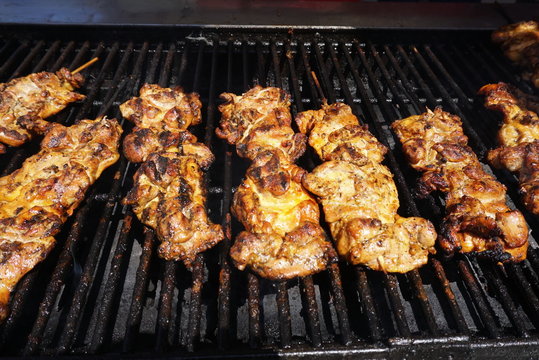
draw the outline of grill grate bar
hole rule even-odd
[[[52,43],[52,44],[38,63],[33,69],[32,71],[33,73],[37,72],[41,69],[44,69],[46,64],[50,59],[58,50],[60,46],[61,42],[57,40]]]
[[[73,51],[75,47],[75,43],[74,41],[70,41],[57,59],[51,68],[51,71],[55,71],[59,70],[61,66],[65,63],[67,56]]]
[[[125,272],[125,267],[126,253],[130,250],[132,243],[128,243],[133,217],[130,212],[123,218],[121,231],[112,260],[107,282],[105,286],[104,295],[98,315],[98,320],[89,349],[89,353],[96,353],[103,345],[106,339],[108,326],[115,319],[112,313],[114,304],[118,300],[117,298],[120,282],[124,278]]]
[[[3,64],[0,68],[0,76],[3,76],[18,58],[19,59],[21,54],[27,49],[29,45],[27,42],[22,42],[12,54]],[[31,53],[28,55],[26,56],[31,56]],[[14,77],[12,76],[9,78],[11,79]],[[14,70],[13,75],[15,72]]]
[[[517,283],[516,286],[521,293],[524,299],[525,303],[527,303],[531,309],[537,309],[539,305],[539,300],[533,290],[530,283],[527,281],[520,265],[514,264],[508,264],[504,266],[510,276],[510,279],[514,280],[513,284]],[[522,318],[519,313],[516,309],[511,309],[511,314],[515,314],[515,322],[520,322],[520,326],[514,325],[519,331],[523,322]],[[531,318],[534,320],[536,324],[539,323],[539,315],[537,311],[531,310],[529,313],[531,314]],[[521,330],[522,336],[527,336],[529,335]],[[492,277],[496,278],[495,276]]]
[[[224,140],[222,144],[225,156],[224,160],[223,193],[223,200],[221,210],[222,220],[222,225],[225,237],[221,243],[219,251],[219,260],[220,266],[218,300],[218,347],[223,350],[229,341],[231,321],[231,285],[232,279],[231,272],[232,272],[228,256],[231,242],[231,217],[229,211],[231,202],[232,190],[232,176],[231,172],[232,160],[232,152],[228,143]],[[233,69],[233,44],[230,40],[227,45],[227,70],[226,91],[231,91],[232,87]]]
[[[42,40],[41,40],[34,46],[30,52],[26,57],[23,62],[19,65],[12,75],[9,80],[11,80],[15,78],[20,77],[24,71],[29,66],[32,61],[41,50],[45,44],[46,43]]]

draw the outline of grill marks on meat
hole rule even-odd
[[[484,85],[478,92],[485,96],[485,107],[502,112],[504,116],[504,122],[498,134],[499,147],[489,152],[488,159],[491,164],[498,168],[505,168],[513,172],[517,172],[519,176],[520,190],[525,205],[534,214],[539,215],[539,117],[537,113],[539,109],[539,99],[525,94],[514,87],[504,83]]]
[[[124,204],[133,205],[133,210],[141,222],[154,229],[160,242],[159,255],[167,260],[182,260],[189,268],[197,254],[212,247],[225,237],[220,225],[213,224],[208,218],[205,207],[206,195],[203,170],[207,169],[214,160],[214,156],[208,147],[198,142],[196,137],[186,130],[189,126],[201,123],[201,103],[197,94],[185,94],[181,88],[163,88],[157,85],[145,84],[140,91],[140,97],[131,99],[119,106],[123,116],[136,125],[132,132],[125,137],[123,144],[123,149],[126,156],[131,162],[143,162],[134,177],[134,186],[124,200]]]
[[[363,264],[375,270],[404,273],[424,265],[428,260],[428,252],[434,252],[436,233],[432,224],[428,221],[420,217],[402,218],[397,213],[399,206],[398,194],[391,172],[381,163],[387,150],[364,126],[360,126],[357,118],[353,115],[349,106],[341,103],[323,105],[321,110],[302,112],[295,118],[301,132],[309,135],[309,144],[313,147],[324,162],[304,178],[303,182],[306,188],[319,198],[336,244],[339,255],[354,265]]]
[[[24,77],[14,79],[7,83],[0,84],[0,142],[12,146],[19,146],[30,140],[33,134],[26,124],[38,120],[44,119],[61,111],[70,103],[84,99],[84,95],[73,92],[74,88],[79,88],[85,80],[81,74],[73,74],[65,67],[54,73],[46,72],[34,73]]]
[[[94,183],[105,169],[116,162],[119,157],[118,146],[122,131],[115,119],[98,119],[96,120],[84,120],[70,127],[42,121],[41,131],[45,133],[40,152],[26,160],[20,169],[7,176],[0,178],[0,257],[0,321],[7,316],[7,305],[9,294],[20,279],[38,263],[45,258],[54,245],[55,241],[53,236],[57,234],[61,226],[79,205],[90,185]]]
[[[535,86],[539,88],[539,23],[535,21],[528,21],[504,26],[493,32],[492,37],[493,42],[500,45],[506,56],[515,63],[525,69],[524,77],[532,81]]]
[[[477,157],[467,143],[467,138],[463,132],[461,119],[438,108],[434,112],[429,110],[423,114],[396,121],[391,125],[403,145],[403,150],[413,168],[424,173],[418,183],[419,195],[426,195],[432,191],[438,190],[446,193],[446,215],[442,223],[439,241],[443,250],[449,254],[459,251],[464,253],[478,252],[497,261],[520,261],[526,258],[528,231],[527,225],[520,211],[510,209],[506,203],[506,188],[490,174],[485,172]]]
[[[238,235],[230,253],[235,264],[240,270],[248,267],[261,276],[272,279],[285,279],[312,274],[324,270],[329,262],[336,260],[336,254],[319,223],[319,210],[315,200],[305,189],[301,183],[306,171],[293,163],[305,151],[305,135],[295,134],[291,127],[290,101],[287,93],[277,88],[256,86],[241,96],[225,93],[220,96],[228,102],[218,107],[222,114],[220,128],[216,129],[217,135],[235,145],[238,155],[252,160],[244,180],[234,195],[232,206],[232,212],[244,226],[245,230]]]

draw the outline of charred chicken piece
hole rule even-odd
[[[489,152],[488,159],[491,164],[498,168],[504,168],[519,174],[520,192],[523,197],[523,201],[527,208],[535,214],[539,216],[539,117],[537,113],[539,109],[539,99],[523,93],[514,87],[503,83],[485,85],[478,92],[485,96],[485,107],[502,112],[504,116],[504,122],[498,134],[499,147]]]
[[[95,120],[84,120],[70,127],[44,121],[40,129],[45,132],[40,151],[26,160],[20,169],[7,176],[0,178],[0,257],[0,322],[8,315],[7,305],[10,293],[20,279],[38,263],[45,258],[54,245],[54,237],[59,231],[61,226],[83,200],[86,191],[97,179],[105,169],[117,161],[119,157],[118,146],[122,131],[115,119],[99,119]]]
[[[133,210],[137,216],[144,224],[154,228],[161,243],[158,251],[160,256],[167,260],[182,260],[188,267],[199,253],[212,247],[225,237],[220,226],[212,223],[208,218],[205,207],[206,195],[203,179],[202,166],[208,166],[213,160],[213,155],[207,150],[208,156],[199,163],[195,157],[171,152],[154,153],[143,163],[134,176],[134,186],[124,200],[124,204],[133,205]]]
[[[265,150],[282,149],[293,162],[305,152],[305,138],[303,134],[295,134],[291,127],[290,99],[288,94],[281,89],[272,87],[264,88],[257,86],[240,96],[229,93],[223,93],[220,97],[227,102],[218,107],[222,114],[220,127],[215,131],[220,138],[227,140],[229,144],[236,145],[236,149],[239,156],[253,160],[257,155]]]
[[[201,109],[202,105],[198,94],[194,93],[185,93],[181,87],[165,88],[155,84],[144,84],[140,91],[140,97],[135,97],[120,105],[120,109],[123,117],[134,123],[136,127],[144,129],[150,129],[158,133],[165,131],[176,133],[186,130],[189,126],[196,125],[201,122]]]
[[[0,142],[12,146],[19,146],[32,139],[32,132],[20,124],[22,120],[26,122],[47,118],[61,111],[70,103],[84,99],[84,95],[73,92],[73,90],[80,87],[84,81],[82,74],[73,74],[65,67],[54,73],[46,72],[34,73],[24,77],[14,79],[6,83],[0,84]]]
[[[506,188],[491,175],[485,171],[473,151],[467,144],[467,138],[463,133],[461,119],[438,108],[434,112],[429,110],[423,114],[396,121],[391,125],[403,145],[403,150],[413,168],[423,172],[418,188],[421,195],[426,195],[432,191],[438,190],[446,193],[446,213],[438,239],[443,250],[449,254],[459,251],[464,253],[478,252],[497,261],[520,261],[526,258],[528,243],[528,227],[521,213],[508,207],[506,203]]]
[[[398,194],[390,170],[381,163],[387,150],[364,126],[360,126],[357,118],[353,115],[349,106],[340,103],[329,105],[323,105],[322,110],[301,112],[296,118],[300,131],[309,135],[309,143],[325,162],[305,177],[303,181],[305,187],[319,198],[324,210],[325,217],[337,246],[338,254],[354,265],[363,264],[375,270],[404,273],[424,265],[428,260],[428,252],[434,252],[436,233],[432,224],[423,218],[403,218],[396,214],[399,207]]]
[[[140,97],[131,99],[120,106],[122,115],[137,125],[124,140],[123,149],[127,159],[133,162],[143,162],[134,177],[134,186],[124,200],[124,204],[133,205],[133,210],[141,222],[154,229],[160,241],[159,256],[168,260],[182,260],[189,268],[197,254],[212,247],[224,238],[221,226],[212,223],[207,216],[205,205],[206,195],[203,170],[207,169],[214,160],[214,156],[209,148],[198,142],[195,136],[186,130],[190,126],[201,122],[201,103],[197,93],[185,94],[181,88],[163,88],[157,85],[145,84],[140,91]]]
[[[525,69],[524,77],[531,80],[535,87],[539,87],[539,23],[535,21],[528,21],[504,26],[492,33],[492,41],[500,45],[506,56],[515,63]]]
[[[315,200],[307,192],[300,183],[306,171],[292,163],[286,154],[278,149],[264,151],[257,156],[247,171],[246,177],[234,195],[232,212],[247,230],[240,233],[231,249],[230,254],[237,267],[242,271],[247,265],[256,273],[266,278],[275,279],[288,279],[298,276],[305,276],[324,270],[329,262],[335,260],[336,255],[332,246],[326,239],[325,234],[319,223],[319,210]]]

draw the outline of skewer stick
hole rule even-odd
[[[325,97],[322,89],[316,74],[314,71],[311,71],[311,74],[313,78],[318,91],[322,101],[323,105],[327,105],[327,100]]]
[[[96,57],[92,59],[79,67],[70,73],[75,74],[81,71],[90,66],[94,63],[100,59],[97,57]]]

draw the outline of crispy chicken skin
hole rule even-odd
[[[124,200],[124,204],[133,205],[133,210],[139,219],[145,224],[155,229],[158,237],[162,242],[159,247],[159,255],[167,260],[182,260],[189,267],[197,254],[210,248],[222,240],[224,236],[221,226],[211,223],[207,216],[205,207],[206,195],[201,165],[196,158],[175,153],[160,152],[151,154],[136,172],[134,179],[134,186]],[[212,163],[213,157],[210,152],[209,157],[200,161],[207,166]]]
[[[467,144],[467,138],[463,133],[461,119],[438,108],[434,112],[429,110],[423,114],[396,121],[391,125],[402,143],[404,152],[413,168],[423,172],[418,185],[418,193],[425,196],[432,191],[441,191],[446,193],[446,213],[439,236],[439,242],[443,250],[449,254],[459,251],[464,253],[478,252],[497,261],[520,261],[526,258],[528,231],[527,225],[520,211],[510,209],[506,203],[506,188],[491,175],[485,171],[473,151]]]
[[[186,95],[180,87],[170,88],[163,88],[157,85],[145,84],[140,91],[140,97],[132,98],[120,106],[121,114],[136,125],[132,132],[125,137],[122,148],[127,159],[133,162],[143,162],[134,177],[134,186],[124,200],[124,204],[132,205],[134,212],[142,223],[154,229],[161,243],[159,247],[159,256],[167,260],[182,260],[189,268],[197,254],[212,247],[225,237],[220,225],[213,224],[208,218],[205,207],[206,195],[203,170],[207,169],[215,159],[209,147],[197,142],[197,138],[186,129],[201,122],[201,104],[198,94],[192,93]]]
[[[278,149],[264,151],[257,156],[247,171],[246,177],[236,192],[232,203],[232,212],[247,230],[240,233],[230,251],[231,256],[238,268],[242,270],[247,266],[263,277],[274,279],[287,279],[299,276],[305,276],[325,269],[329,261],[333,261],[336,255],[330,243],[326,240],[324,231],[319,224],[319,210],[316,202],[300,184],[306,171],[291,163],[287,155]]]
[[[229,144],[236,145],[237,155],[253,160],[261,152],[268,149],[281,149],[294,161],[305,152],[305,138],[303,134],[296,134],[291,127],[292,117],[290,111],[290,97],[284,90],[273,87],[264,88],[256,86],[240,96],[229,93],[222,93],[221,98],[227,102],[218,107],[222,115],[220,125],[216,130],[216,134],[221,138],[227,140]]]
[[[288,279],[298,276],[305,276],[324,270],[330,262],[336,261],[336,253],[319,223],[319,210],[315,200],[303,187],[302,181],[305,171],[293,163],[305,150],[305,135],[295,134],[291,126],[290,102],[288,94],[280,89],[271,87],[265,88],[257,86],[240,96],[228,93],[220,95],[227,102],[219,107],[222,114],[220,126],[216,131],[218,136],[235,145],[238,155],[252,160],[244,180],[235,193],[231,211],[246,229],[238,235],[230,253],[235,264],[240,270],[248,266],[259,275],[271,279]]]
[[[54,245],[55,241],[53,236],[57,234],[61,226],[83,200],[86,191],[97,179],[105,169],[117,161],[119,157],[118,146],[122,131],[115,119],[98,119],[96,120],[84,120],[70,127],[44,121],[38,129],[45,133],[40,152],[27,159],[20,168],[7,176],[0,178],[0,261],[0,321],[7,316],[7,305],[10,293],[20,279],[38,263],[45,258]]]
[[[46,72],[34,73],[24,77],[14,79],[6,83],[0,84],[0,142],[12,146],[19,146],[30,140],[34,134],[21,124],[21,120],[26,121],[44,119],[61,111],[70,103],[84,99],[84,95],[73,92],[73,90],[80,87],[84,81],[82,74],[73,74],[65,67],[54,73]]]
[[[525,69],[524,77],[531,80],[535,87],[539,87],[539,23],[535,21],[528,21],[504,26],[493,32],[492,37],[493,42],[500,45],[506,56],[515,63]]]
[[[526,94],[514,87],[504,83],[484,85],[478,92],[485,97],[485,106],[490,109],[500,111],[504,116],[504,122],[498,134],[499,147],[489,152],[488,159],[491,164],[498,168],[505,168],[513,172],[518,172],[521,194],[525,205],[534,214],[539,215],[539,117],[537,113],[539,109],[539,99]]]
[[[330,105],[323,105],[321,110],[301,112],[296,118],[300,131],[309,135],[309,144],[313,147],[324,162],[304,178],[303,182],[306,188],[318,197],[323,207],[325,217],[337,246],[338,254],[354,265],[363,264],[375,270],[404,273],[424,265],[428,260],[428,252],[434,252],[436,233],[432,224],[423,218],[402,218],[397,213],[399,206],[398,194],[390,170],[381,163],[387,150],[364,126],[360,126],[357,118],[353,115],[349,106],[339,103]]]

